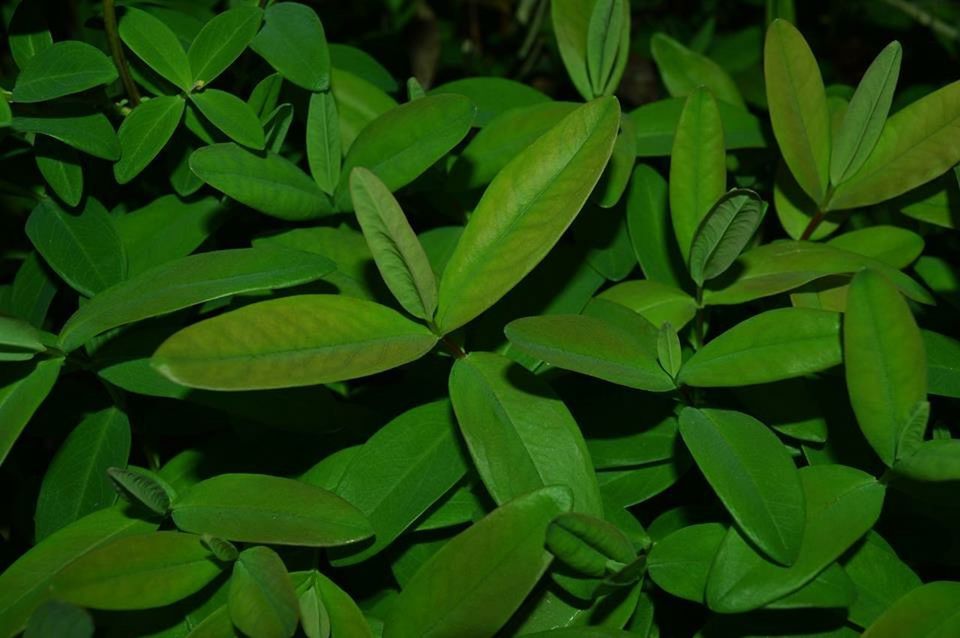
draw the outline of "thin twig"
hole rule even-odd
[[[122,46],[118,31],[114,0],[103,0],[103,10],[106,34],[109,48],[131,106],[136,107],[140,102],[140,94],[131,76],[127,62],[123,52]]]
[[[917,6],[906,0],[883,0],[886,4],[899,10],[913,19],[920,24],[931,29],[936,33],[954,41],[960,40],[960,29],[955,27],[922,8]]]
[[[811,219],[801,235],[800,240],[805,241],[810,239],[815,231],[825,218],[826,213],[822,211],[818,211]]]

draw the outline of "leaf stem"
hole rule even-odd
[[[428,327],[438,338],[440,342],[451,355],[456,358],[464,358],[467,354],[462,347],[450,338],[449,335],[443,334],[432,320],[428,320]]]
[[[812,218],[804,230],[800,238],[801,241],[809,240],[819,225],[822,223],[826,216],[826,212],[822,211],[818,211]]]
[[[699,350],[704,345],[705,335],[705,309],[703,305],[703,285],[697,287],[696,298],[696,302],[697,308],[695,316],[694,336],[694,344],[695,350]]]
[[[131,76],[127,62],[123,52],[118,30],[114,0],[102,0],[106,35],[109,48],[119,75],[132,107],[136,107],[140,102],[140,94]]]

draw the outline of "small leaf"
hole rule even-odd
[[[80,157],[74,149],[44,136],[36,138],[34,146],[35,160],[39,171],[53,192],[70,207],[75,207],[80,203],[83,193],[83,174]]]
[[[708,575],[715,556],[727,532],[727,528],[719,523],[704,523],[683,527],[655,543],[649,554],[647,569],[650,577],[656,585],[673,595],[703,605]]]
[[[194,86],[208,84],[223,72],[240,56],[257,33],[263,14],[257,6],[238,6],[217,15],[207,22],[193,40],[187,53],[192,73]]]
[[[899,599],[878,618],[862,635],[866,638],[891,638],[908,634],[916,638],[945,638],[960,631],[960,615],[957,614],[956,601],[960,595],[960,582],[944,581],[937,581],[924,584],[911,591]]]
[[[899,75],[902,52],[899,42],[894,41],[885,47],[866,71],[847,109],[840,127],[834,139],[830,163],[831,184],[838,185],[855,175],[868,159],[876,145],[888,115]]]
[[[387,187],[373,172],[358,166],[350,173],[350,191],[357,217],[378,268],[388,287],[406,311],[418,318],[431,321],[436,308],[437,286],[433,270],[421,245],[398,203]]]
[[[551,0],[550,12],[553,28],[561,58],[573,85],[586,101],[595,97],[591,84],[587,66],[587,43],[589,24],[593,8],[596,3],[589,1]]]
[[[298,596],[298,604],[301,627],[307,638],[329,638],[331,631],[329,614],[317,588],[312,586]]]
[[[767,209],[767,204],[755,192],[745,189],[733,189],[719,199],[706,215],[693,238],[690,250],[690,273],[695,283],[701,287],[706,280],[712,279],[724,273],[734,262],[746,247],[762,221]]]
[[[619,49],[622,39],[622,31],[627,28],[627,38],[629,38],[629,11],[628,4],[622,0],[599,0],[594,3],[587,30],[586,53],[587,70],[594,96],[607,95],[611,94],[619,82],[619,77],[611,77],[619,57]]]
[[[680,289],[648,280],[624,281],[599,293],[596,299],[620,304],[639,314],[653,325],[661,325],[665,322],[669,322],[678,330],[683,328],[695,316],[697,305],[695,300]]]
[[[611,562],[627,565],[636,559],[636,553],[629,539],[614,525],[601,519],[579,513],[566,513],[560,515],[551,522],[547,530],[546,539],[546,547],[562,562],[576,571],[587,576],[602,578],[611,573]]]
[[[91,638],[94,634],[94,622],[90,614],[84,610],[71,604],[56,600],[49,600],[40,606],[31,616],[23,633],[24,638]]]
[[[128,183],[143,171],[157,156],[167,144],[181,121],[186,103],[180,96],[159,96],[143,102],[129,113],[121,124],[118,133],[121,150],[120,158],[114,166],[114,175],[118,183],[123,184]]]
[[[209,88],[200,92],[195,92],[190,95],[191,100],[202,114],[216,127],[234,141],[244,146],[257,150],[262,150],[265,145],[263,128],[254,112],[244,101],[230,93]]]
[[[134,504],[140,504],[159,515],[165,516],[170,512],[171,504],[176,496],[172,488],[156,474],[148,470],[132,466],[126,468],[112,467],[107,469],[107,474],[112,482],[115,489],[124,499]]]
[[[666,180],[656,170],[645,164],[638,164],[634,170],[626,195],[626,211],[628,230],[636,257],[646,278],[651,285],[659,284],[680,287],[686,283],[685,267],[673,234],[668,206],[668,188]],[[681,322],[677,322],[678,328],[683,326]]]
[[[928,391],[931,394],[956,398],[960,397],[960,342],[947,336],[929,331],[923,329],[922,334],[927,361]]]
[[[330,195],[334,194],[341,170],[341,148],[336,101],[331,92],[320,92],[310,95],[306,127],[306,151],[310,172],[322,191]]]
[[[218,536],[231,541],[315,547],[328,547],[360,541],[373,535],[369,523],[359,510],[329,491],[289,479],[258,474],[222,474],[192,486],[174,502],[172,512],[174,522],[181,529]]]
[[[239,553],[236,547],[228,541],[218,537],[207,534],[201,534],[201,543],[210,550],[215,557],[222,562],[232,562],[238,559]]]
[[[21,2],[15,7],[7,29],[10,52],[17,66],[22,70],[29,60],[37,54],[53,46],[53,38],[48,28],[44,5],[36,2]]]
[[[16,81],[13,91],[13,101],[21,103],[29,103],[46,101],[84,91],[91,88],[113,82],[119,76],[112,61],[98,49],[84,42],[73,40],[68,40],[55,43],[32,56],[24,65]]]
[[[659,363],[664,370],[671,378],[675,378],[681,367],[682,363],[682,356],[681,345],[676,331],[669,322],[665,322],[661,326],[658,333],[657,350]]]
[[[165,22],[144,11],[129,6],[119,24],[119,34],[126,46],[152,69],[183,91],[189,91],[193,83],[190,64],[186,54],[176,35]]]
[[[960,440],[952,439],[936,439],[921,443],[914,452],[899,459],[894,465],[894,471],[907,478],[920,481],[960,481]]]
[[[323,27],[315,11],[306,5],[294,2],[275,3],[267,9],[264,15],[265,24],[250,44],[251,48],[262,57],[286,79],[299,86],[313,92],[327,91],[330,84],[330,56]]]
[[[711,59],[686,47],[674,39],[663,33],[655,33],[650,40],[651,52],[665,86],[672,97],[685,97],[694,93],[702,87],[718,99],[742,109],[746,108],[743,98],[735,82],[723,68]]]
[[[507,113],[515,113],[528,107],[539,105],[557,104],[535,88],[527,84],[502,77],[485,77],[481,76],[459,79],[433,87],[428,94],[457,94],[467,97],[478,109],[473,123],[474,127],[484,128],[492,121]],[[572,103],[562,103],[571,107]],[[546,124],[545,128],[549,128],[551,124]]]
[[[299,602],[291,579],[281,558],[272,550],[266,547],[258,546],[243,551],[234,565],[229,587],[228,602],[230,617],[234,625],[246,635],[262,638],[290,638],[296,630],[299,617]]]

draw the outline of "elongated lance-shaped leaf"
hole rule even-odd
[[[175,33],[163,21],[144,11],[129,6],[119,23],[119,34],[125,45],[151,68],[183,91],[190,91],[192,83],[192,74],[189,60]]]
[[[559,515],[547,529],[546,546],[558,559],[578,572],[587,576],[600,577],[607,575],[610,570],[611,562],[625,565],[636,559],[636,552],[627,536],[610,522],[590,516],[571,512]]]
[[[334,193],[341,171],[341,143],[336,100],[330,91],[311,94],[309,103],[306,127],[306,150],[309,168],[312,175],[322,191],[330,195]]]
[[[762,200],[758,194],[748,189],[733,189],[721,198],[713,207],[704,219],[694,236],[690,252],[690,273],[695,283],[701,287],[706,280],[712,279],[722,274],[728,269],[747,246],[762,221],[767,209],[767,203]]]
[[[698,88],[688,97],[676,129],[670,161],[669,190],[670,213],[675,236],[684,262],[689,261],[691,245],[697,230],[712,207],[723,195],[726,190],[726,163],[723,128],[715,99],[707,89]]]
[[[591,0],[551,0],[551,19],[560,55],[569,76],[574,86],[586,101],[595,97],[590,80],[587,63],[587,46],[588,30],[594,4]]]
[[[823,205],[828,188],[830,156],[830,121],[822,78],[815,57],[801,34],[794,26],[782,19],[776,19],[768,27],[764,48],[764,73],[769,111],[773,130],[784,159],[803,191],[816,203]]]
[[[624,0],[597,0],[594,4],[588,25],[586,57],[588,75],[594,95],[599,96],[605,94],[615,64],[618,58],[618,51],[621,39],[620,34],[625,22],[629,23],[629,14],[624,12]]]
[[[437,286],[434,272],[421,245],[398,203],[388,188],[373,172],[361,167],[353,168],[350,177],[350,188],[355,212],[378,268],[388,287],[406,311],[421,319],[432,320],[437,300]]]
[[[687,97],[703,86],[718,99],[745,111],[746,106],[736,83],[722,67],[709,58],[688,48],[676,40],[663,33],[655,33],[651,39],[651,52],[665,86],[672,97]]]
[[[682,364],[682,353],[680,341],[677,333],[670,322],[664,322],[658,331],[657,348],[658,361],[663,369],[671,378],[675,378]]]
[[[441,277],[436,324],[445,334],[471,320],[495,303],[529,273],[551,249],[579,212],[599,178],[611,154],[619,125],[620,110],[616,99],[607,97],[595,100],[574,111],[513,159],[488,186],[472,215]]]
[[[868,159],[879,139],[888,115],[899,75],[902,52],[899,42],[893,41],[873,61],[861,80],[847,108],[841,126],[834,137],[830,163],[830,181],[835,186],[841,184],[856,173]]]
[[[142,505],[164,517],[170,510],[171,504],[176,495],[173,489],[162,479],[153,472],[133,466],[129,466],[125,468],[112,467],[107,470],[108,475],[118,493],[129,502]]]
[[[926,381],[927,369],[922,338],[909,307],[895,287],[882,274],[865,269],[853,279],[848,296],[844,327],[844,357],[847,385],[852,406],[862,432],[884,463],[891,467],[901,455],[898,446],[903,430],[909,426],[912,414],[918,403],[926,400]]]

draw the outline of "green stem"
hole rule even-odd
[[[703,286],[698,286],[696,294],[696,300],[697,308],[695,317],[694,338],[694,344],[695,350],[699,350],[704,345],[705,335],[705,309],[703,305]]]
[[[131,106],[136,107],[140,102],[140,94],[131,76],[127,62],[123,52],[121,41],[119,37],[114,0],[103,0],[103,10],[106,35],[109,48]]]
[[[467,354],[460,346],[447,335],[442,333],[433,321],[428,321],[428,327],[438,338],[440,342],[451,355],[456,358],[464,358]]]

